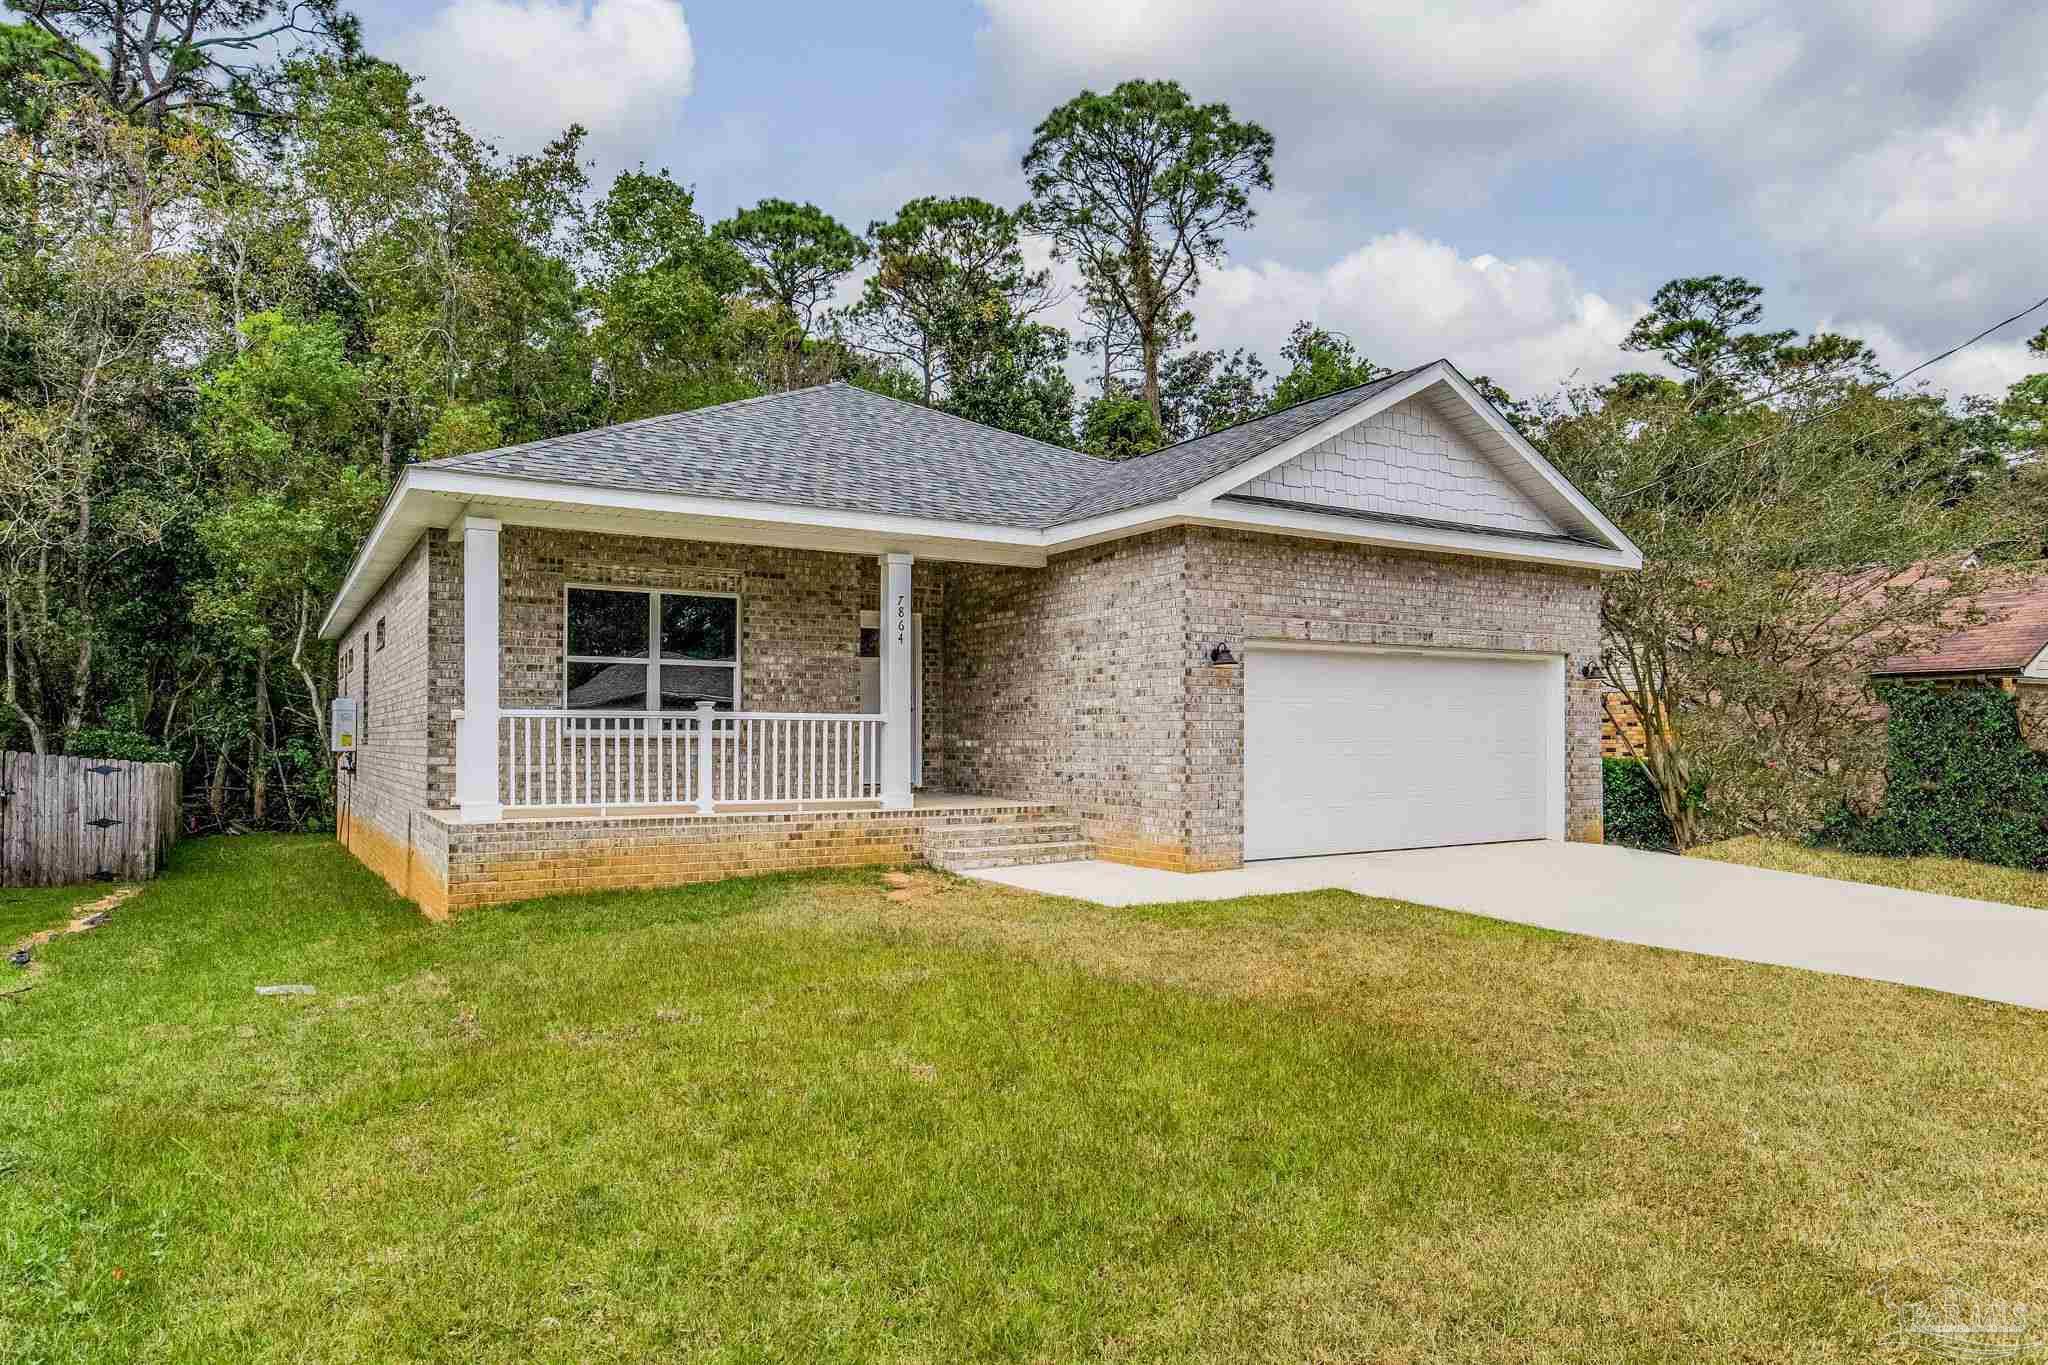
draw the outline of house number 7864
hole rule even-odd
[[[905,595],[899,593],[896,598],[895,615],[895,639],[898,644],[906,643],[906,634],[908,615]]]

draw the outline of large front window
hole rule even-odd
[[[691,710],[701,700],[711,700],[719,710],[734,710],[739,702],[739,600],[729,595],[572,587],[566,593],[566,655],[565,706],[573,710]]]

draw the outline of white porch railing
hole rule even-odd
[[[715,807],[879,800],[880,715],[822,713],[581,711],[521,709],[499,713],[500,797],[505,809],[689,804],[707,812]]]

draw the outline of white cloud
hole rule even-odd
[[[1754,212],[1818,290],[1848,308],[1882,316],[1893,330],[1909,334],[1923,352],[1954,344],[2048,292],[2039,240],[2048,205],[2048,96],[2016,117],[1994,109],[1935,126],[1902,128],[1827,170],[1817,181],[1768,183],[1755,197]],[[1958,369],[1987,368],[1975,358]]]
[[[590,129],[593,152],[606,163],[629,164],[674,127],[680,106],[693,87],[694,51],[684,12],[674,0],[454,0],[424,24],[397,37],[395,57],[422,77],[424,93],[512,150],[530,150],[574,122]]]
[[[1250,346],[1276,367],[1279,347],[1295,322],[1305,318],[1348,336],[1365,356],[1396,369],[1444,356],[1469,375],[1487,374],[1519,396],[1547,392],[1568,379],[1593,381],[1641,364],[1641,358],[1621,354],[1617,345],[1645,304],[1619,303],[1582,286],[1563,262],[1537,258],[1506,260],[1483,254],[1468,257],[1449,244],[1404,231],[1376,237],[1322,269],[1304,271],[1269,262],[1223,267],[1206,277],[1195,308],[1204,345]]]
[[[1663,216],[1673,195],[1684,203],[1676,215],[1780,252],[1772,318],[1787,318],[1788,307],[1882,320],[1923,354],[1962,338],[2017,304],[2039,275],[2039,227],[2048,206],[2048,102],[2041,99],[2037,55],[2048,42],[2048,7],[2000,0],[1810,0],[1694,0],[1680,7],[1629,0],[1471,0],[1460,5],[1388,6],[1354,0],[1136,0],[1106,9],[1096,0],[982,0],[986,21],[978,39],[986,74],[1019,119],[1032,118],[1086,84],[1099,89],[1131,76],[1169,77],[1268,126],[1278,138],[1277,184],[1257,238],[1260,248],[1314,261],[1319,222],[1370,203],[1408,218],[1445,205],[1516,214],[1503,189],[1540,191],[1582,205],[1603,190]],[[1616,219],[1574,228],[1574,255],[1589,262],[1617,243],[1632,263],[1675,275],[1721,263],[1657,259],[1656,223]],[[1649,167],[1650,183],[1626,185],[1631,168]]]
[[[1202,99],[1228,98],[1239,115],[1257,118],[1282,136],[1282,159],[1295,174],[1426,176],[1446,186],[1486,182],[1532,155],[1568,156],[1586,143],[1696,128],[1719,111],[1743,110],[1799,64],[1808,40],[1782,6],[1756,0],[1721,0],[1673,9],[1627,0],[1490,0],[1462,6],[1393,7],[1335,0],[1132,0],[1107,15],[1098,0],[983,0],[988,23],[979,38],[984,58],[1018,105],[1034,109],[1071,95],[1080,81],[1103,86],[1134,75],[1173,75]]]
[[[2020,324],[1975,345],[1906,379],[1901,392],[1942,392],[1955,399],[1968,394],[1999,396],[2016,380],[2048,368],[2040,354],[2029,351],[2024,340],[2039,328],[2039,313],[2033,325]],[[1891,328],[1876,322],[1827,322],[1819,328],[1857,337],[1868,343],[1887,372],[1900,376],[1930,357],[1981,329],[1975,326],[1933,351],[1904,342]]]

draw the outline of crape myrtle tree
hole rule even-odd
[[[1074,262],[1103,306],[1127,320],[1140,352],[1139,394],[1162,428],[1161,368],[1181,318],[1199,288],[1202,269],[1223,260],[1225,232],[1248,228],[1255,217],[1251,193],[1272,187],[1273,136],[1257,124],[1235,119],[1226,104],[1197,105],[1176,81],[1126,81],[1104,95],[1088,90],[1051,112],[1038,126],[1021,164],[1030,185],[1032,225],[1049,237],[1056,257]]]
[[[1924,645],[1957,616],[1975,581],[1963,558],[2008,540],[2011,519],[1973,471],[1980,456],[1958,437],[1958,419],[1934,399],[1889,393],[1861,343],[1846,337],[1757,330],[1761,290],[1743,280],[1707,277],[1668,284],[1630,334],[1628,349],[1657,355],[1680,379],[1629,373],[1604,386],[1571,389],[1549,405],[1535,435],[1544,452],[1643,549],[1645,569],[1604,579],[1601,617],[1604,679],[1645,717],[1642,759],[1680,850],[1736,832],[1802,836],[1842,802],[1866,794],[1882,766],[1882,728],[1872,723],[1871,661]]]

